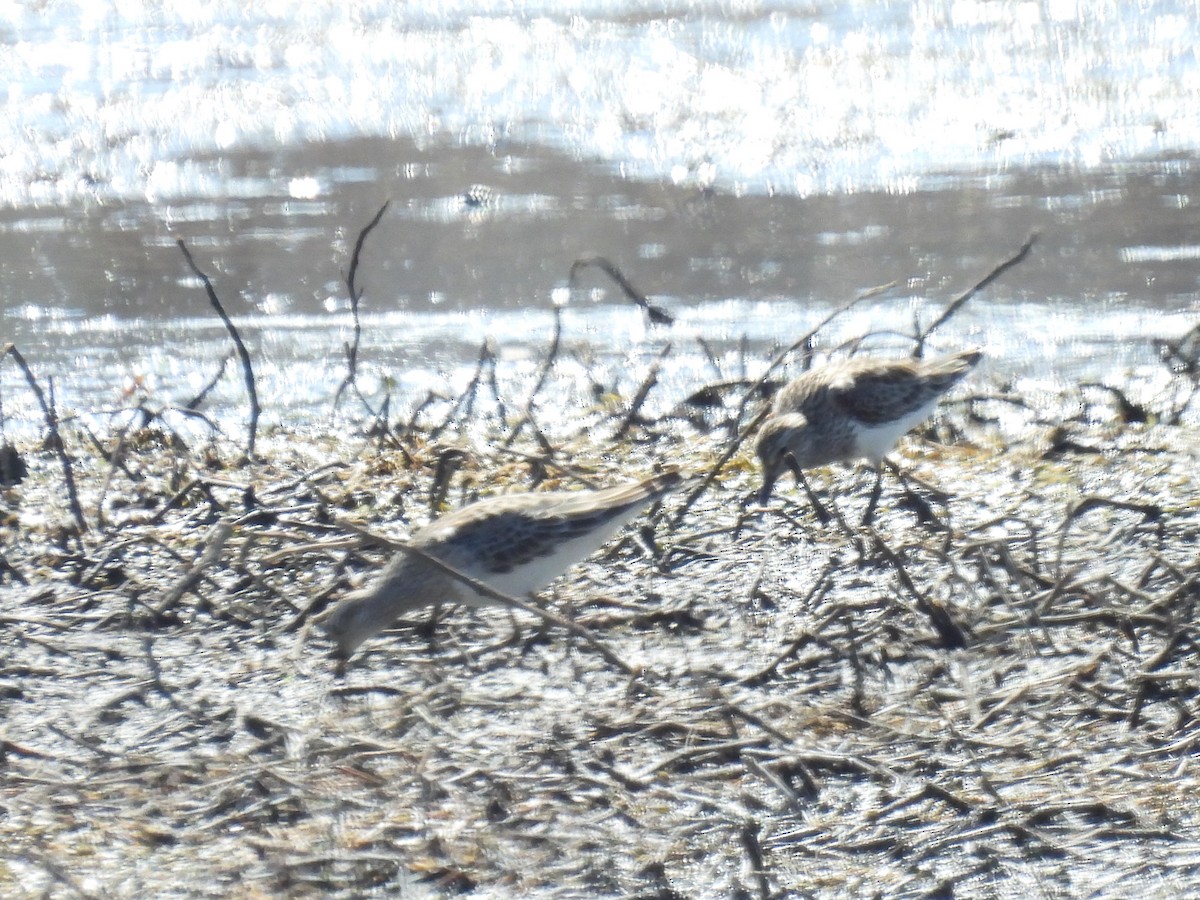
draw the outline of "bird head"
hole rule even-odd
[[[334,655],[340,660],[348,660],[363,642],[374,635],[383,627],[375,610],[375,605],[371,603],[372,593],[367,591],[362,591],[342,601],[325,620],[322,625],[327,635],[335,644]]]
[[[798,461],[809,455],[809,447],[813,438],[806,417],[798,413],[773,415],[764,422],[756,440],[756,451],[762,467],[763,483],[758,496],[759,503],[765,505],[769,500],[775,482],[784,471],[796,465]]]

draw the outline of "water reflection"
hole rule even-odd
[[[1035,231],[1042,235],[1034,254],[966,308],[942,339],[948,346],[984,343],[993,363],[1019,372],[1045,366],[1057,379],[1158,367],[1151,339],[1182,335],[1200,316],[1196,163],[1185,158],[1115,168],[1085,176],[1050,170],[1010,174],[912,194],[861,193],[810,198],[743,196],[620,179],[604,168],[531,147],[503,155],[469,148],[422,149],[404,142],[364,140],[242,154],[221,163],[238,196],[90,204],[71,217],[31,209],[0,213],[0,281],[4,288],[3,333],[55,379],[62,400],[86,409],[97,396],[111,403],[130,370],[153,372],[172,398],[184,393],[226,353],[226,337],[175,245],[184,238],[261,361],[264,392],[284,419],[316,415],[338,379],[350,322],[344,277],[358,232],[387,197],[393,203],[364,248],[358,282],[365,288],[363,366],[399,386],[425,392],[436,378],[450,384],[474,364],[482,340],[493,338],[517,383],[550,338],[552,301],[575,258],[597,252],[615,260],[638,287],[680,319],[670,335],[653,333],[602,276],[584,276],[565,319],[565,339],[632,378],[637,363],[670,339],[676,348],[662,382],[662,404],[670,405],[711,373],[696,341],[702,338],[719,352],[747,344],[761,360],[863,289],[892,283],[890,290],[828,331],[827,343],[879,329],[910,333],[914,315],[926,320]],[[296,197],[334,183],[333,171],[358,174],[318,197]],[[234,382],[217,401],[239,403]]]

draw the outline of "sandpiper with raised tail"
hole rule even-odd
[[[973,349],[928,360],[853,357],[820,365],[794,379],[779,391],[756,439],[756,451],[762,464],[763,481],[758,500],[765,505],[779,476],[789,468],[803,484],[802,470],[835,462],[866,458],[877,471],[877,479],[863,522],[870,521],[880,494],[883,458],[901,437],[930,415],[942,395],[961,379],[981,359],[982,351]]]

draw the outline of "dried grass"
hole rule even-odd
[[[584,408],[584,389],[537,393],[556,378],[552,354],[525,404],[509,415],[498,398],[526,395],[489,377],[495,409],[474,395],[426,402],[400,422],[371,407],[365,439],[339,424],[327,435],[264,431],[251,461],[221,439],[189,449],[152,414],[109,436],[66,432],[51,448],[18,447],[29,474],[0,495],[0,618],[7,636],[0,648],[0,894],[13,897],[442,896],[512,897],[1185,896],[1200,894],[1200,776],[1196,773],[1200,508],[1194,426],[1169,411],[1130,425],[1121,405],[1086,407],[1072,393],[1035,402],[997,389],[945,407],[937,443],[910,439],[899,456],[906,472],[944,491],[942,498],[889,486],[872,530],[819,524],[800,493],[781,490],[768,512],[747,507],[756,469],[739,442],[764,396],[762,381],[740,394],[721,379],[694,409],[655,420],[642,406],[651,376],[623,408]],[[547,600],[604,640],[633,676],[573,635],[520,612],[447,610],[433,629],[418,621],[372,641],[340,676],[311,620],[377,567],[384,553],[339,520],[397,535],[430,517],[430,508],[496,492],[620,481],[666,460],[704,477],[548,591]],[[841,468],[814,474],[853,523],[867,494],[861,476]],[[1195,395],[1195,378],[1182,369],[1174,397]],[[63,471],[73,472],[79,495],[64,492]]]

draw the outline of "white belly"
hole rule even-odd
[[[877,467],[884,457],[895,445],[900,438],[926,419],[931,413],[936,404],[936,400],[906,416],[882,425],[870,427],[859,427],[856,438],[856,448],[859,455],[867,459]]]
[[[547,586],[572,566],[591,555],[610,540],[626,523],[637,515],[640,509],[635,509],[626,517],[620,517],[591,532],[557,544],[553,553],[535,558],[509,572],[500,573],[484,572],[480,566],[461,565],[462,572],[506,594],[522,600]],[[466,605],[481,606],[496,604],[496,600],[482,596],[460,582],[457,599]]]

